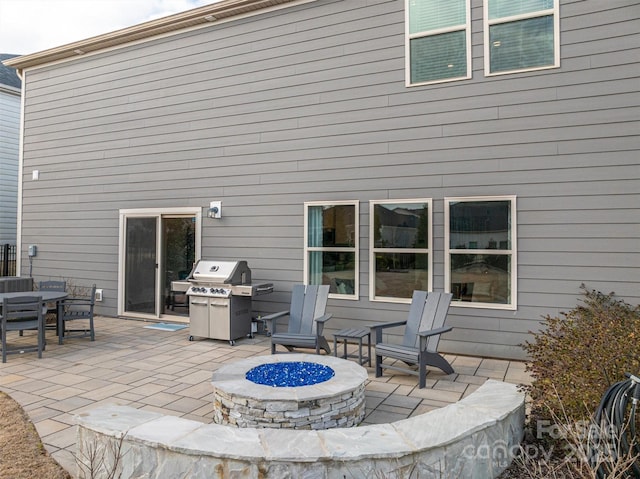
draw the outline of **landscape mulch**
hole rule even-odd
[[[71,479],[70,474],[55,461],[47,452],[35,427],[20,405],[7,394],[0,392],[0,478],[21,479],[36,479],[40,478],[53,479]]]

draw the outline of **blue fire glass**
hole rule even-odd
[[[294,387],[312,385],[327,381],[332,378],[335,374],[334,370],[327,366],[311,362],[294,361],[290,362],[282,362],[263,364],[253,368],[246,373],[246,379],[257,384],[275,387]]]

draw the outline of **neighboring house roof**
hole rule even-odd
[[[3,61],[16,57],[18,55],[8,54],[0,54],[0,85],[4,85],[16,88],[21,90],[21,81],[17,74],[15,69],[4,66]]]
[[[220,2],[179,13],[80,41],[20,57],[6,62],[5,64],[19,70],[116,46],[187,28],[225,20],[231,17],[250,14],[259,10],[278,7],[285,4],[300,3],[305,3],[316,0],[222,0]]]

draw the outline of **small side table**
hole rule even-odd
[[[344,345],[344,354],[339,357],[346,359],[350,357],[357,357],[360,365],[361,365],[368,361],[368,365],[371,366],[371,333],[369,329],[359,329],[351,328],[349,329],[344,329],[334,333],[334,356],[337,356],[338,340],[342,341]],[[358,344],[358,354],[347,354],[347,343],[356,341]],[[367,338],[368,355],[363,357],[363,338]]]

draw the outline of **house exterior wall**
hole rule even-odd
[[[444,197],[517,195],[518,310],[450,308],[448,322],[455,329],[440,340],[441,351],[511,358],[523,357],[520,345],[546,314],[555,315],[578,304],[581,283],[637,303],[640,290],[640,203],[638,13],[636,1],[560,1],[561,68],[492,77],[483,74],[482,2],[472,0],[473,79],[418,87],[404,86],[404,2],[400,0],[322,0],[292,7],[26,71],[24,142],[22,254],[30,243],[40,248],[31,268],[36,279],[61,276],[105,289],[99,314],[117,314],[118,210],[134,208],[203,207],[202,258],[247,259],[255,281],[274,282],[276,292],[253,304],[263,312],[287,309],[291,284],[303,281],[303,202],[354,200],[360,201],[360,296],[357,301],[330,300],[327,309],[335,315],[327,327],[366,326],[372,322],[406,319],[408,305],[369,302],[369,200],[433,198],[433,290],[444,290]],[[206,219],[206,209],[212,200],[222,200],[224,214],[221,220]],[[41,170],[40,181],[30,180],[33,169]],[[28,274],[29,265],[23,260],[21,273]]]
[[[9,243],[16,244],[17,214],[18,180],[19,142],[20,112],[20,89],[11,86],[0,84],[0,245]]]

